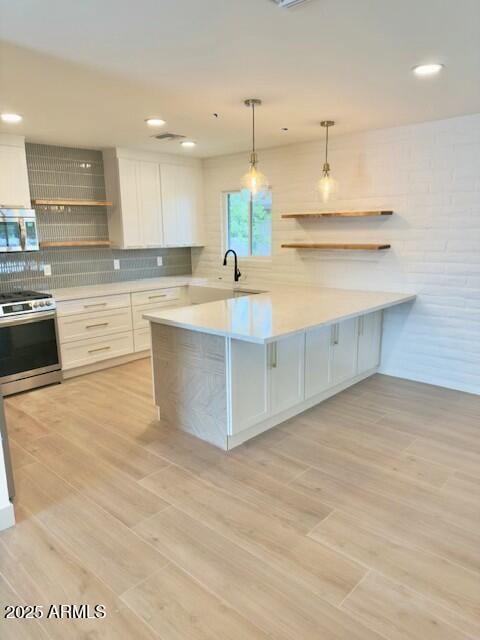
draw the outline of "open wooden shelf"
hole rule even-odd
[[[351,250],[374,251],[390,249],[392,245],[388,244],[373,244],[337,243],[285,243],[280,246],[283,248],[308,249],[333,250]]]
[[[39,206],[76,206],[99,207],[108,207],[113,205],[110,201],[94,200],[70,199],[50,199],[38,198],[36,199],[32,199],[32,204]]]
[[[393,214],[393,211],[385,211],[344,211],[324,212],[302,213],[296,213],[282,214],[281,218],[309,219],[333,217],[366,217],[389,216]]]
[[[111,243],[107,240],[80,240],[78,241],[44,241],[40,242],[40,247],[43,248],[68,247],[110,247]]]

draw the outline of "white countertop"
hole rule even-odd
[[[328,325],[342,320],[414,300],[416,296],[412,294],[320,288],[273,284],[263,285],[255,283],[239,283],[239,288],[250,289],[270,289],[267,293],[256,294],[237,298],[205,303],[197,305],[156,311],[143,315],[149,321],[216,335],[227,336],[252,342],[265,343],[321,325]],[[217,287],[223,285],[210,281],[209,285]]]
[[[153,322],[175,326],[201,332],[232,337],[254,342],[264,343],[317,326],[332,324],[341,320],[415,300],[414,294],[336,289],[243,281],[237,284],[223,280],[211,280],[190,276],[162,277],[51,290],[55,298],[59,301],[152,290],[178,286],[196,286],[231,289],[258,290],[264,292],[241,297],[176,308],[168,308],[145,314],[145,318]]]

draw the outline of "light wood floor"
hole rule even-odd
[[[18,495],[16,503],[17,527],[0,534],[0,603],[48,603],[103,604],[108,608],[106,620],[32,620],[0,621],[1,640],[98,638],[140,640],[456,640],[480,638],[480,397],[377,375],[228,454],[181,433],[167,430],[155,421],[151,398],[149,361],[140,361],[11,398],[6,401]]]

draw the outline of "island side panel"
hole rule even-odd
[[[227,449],[227,406],[225,338],[151,322],[152,348],[152,357],[155,401],[160,411],[161,422],[188,432],[223,449]]]

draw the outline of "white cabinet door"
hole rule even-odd
[[[305,357],[305,396],[307,399],[328,389],[331,384],[332,326],[314,328],[306,332]]]
[[[353,318],[338,323],[331,328],[333,337],[332,368],[332,384],[335,385],[355,376],[356,372],[357,356],[357,319]]]
[[[166,246],[189,246],[203,244],[203,205],[202,174],[199,168],[186,166],[161,164],[161,185],[164,225],[164,238]]]
[[[177,244],[182,245],[191,245],[193,240],[193,232],[192,225],[194,213],[194,202],[190,168],[186,167],[177,166],[175,179],[177,214]]]
[[[25,150],[24,146],[18,146],[0,145],[0,207],[9,208],[30,208],[31,206],[29,186]]]
[[[375,312],[358,317],[358,359],[357,372],[362,373],[375,368],[379,366],[380,360],[381,337],[382,323],[382,311]]]
[[[304,373],[305,333],[296,335],[281,339],[269,344],[270,409],[269,414],[274,415],[304,401]]]
[[[230,344],[230,367],[231,411],[231,435],[236,434],[267,418],[269,409],[268,389],[267,346],[239,340],[231,339]]]
[[[141,206],[139,194],[137,175],[137,161],[121,158],[118,160],[119,178],[119,183],[121,203],[121,211],[117,211],[117,215],[121,215],[122,219],[123,235],[123,248],[139,248],[143,247],[143,237],[141,221]]]
[[[137,163],[136,172],[137,187],[139,196],[140,212],[139,216],[144,247],[161,247],[164,243],[163,232],[162,209],[160,186],[160,175],[159,166],[157,163],[141,161]]]
[[[192,219],[192,245],[199,245],[203,246],[205,242],[204,200],[203,181],[203,174],[201,170],[197,168],[193,168],[192,173],[193,206]]]
[[[177,246],[179,242],[178,213],[177,190],[177,169],[176,165],[165,165],[161,164],[161,189],[163,213],[164,239],[166,246]]]

